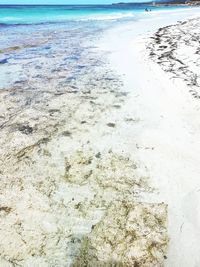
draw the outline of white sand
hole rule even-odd
[[[152,195],[152,198],[147,197],[147,201],[163,201],[169,205],[169,232],[170,242],[168,256],[165,266],[176,267],[200,266],[200,247],[199,243],[200,237],[200,168],[199,160],[200,148],[200,130],[199,126],[200,110],[200,102],[192,97],[186,84],[180,80],[170,79],[171,76],[163,71],[160,66],[150,60],[146,46],[149,41],[148,37],[160,27],[193,17],[198,16],[200,9],[196,9],[175,11],[171,13],[163,12],[162,16],[143,21],[128,25],[126,30],[124,26],[118,28],[114,31],[109,31],[103,40],[100,48],[113,51],[110,57],[111,62],[113,66],[124,78],[124,89],[129,92],[129,101],[124,105],[122,113],[137,120],[134,126],[128,127],[121,127],[117,134],[113,139],[120,142],[122,150],[129,151],[143,164],[147,167],[146,173],[152,178],[153,184],[158,190],[157,194]],[[196,61],[195,55],[190,54],[190,60]],[[180,52],[187,54],[187,50],[182,49]]]

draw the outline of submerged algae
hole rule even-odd
[[[149,267],[161,266],[165,257],[168,242],[167,231],[166,229],[167,225],[166,220],[167,206],[164,204],[134,203],[123,201],[121,202],[115,202],[110,205],[100,222],[94,226],[90,234],[83,238],[80,253],[74,262],[73,267],[84,266],[113,266],[130,267],[134,266]]]
[[[122,266],[126,267],[137,266],[146,267],[161,266],[165,257],[168,242],[167,227],[167,206],[163,203],[147,203],[137,202],[136,191],[141,190],[150,191],[151,189],[148,185],[148,181],[142,177],[138,177],[136,164],[128,158],[109,151],[97,157],[90,150],[88,154],[78,150],[67,162],[75,162],[79,164],[79,168],[76,167],[71,173],[75,183],[82,183],[82,181],[89,183],[91,187],[95,192],[95,197],[88,207],[84,207],[84,203],[79,202],[77,207],[86,217],[88,212],[95,204],[106,208],[101,220],[97,224],[92,225],[90,234],[82,237],[80,251],[73,264],[72,267],[83,266]],[[86,173],[90,173],[85,180]],[[72,168],[67,168],[67,172]]]

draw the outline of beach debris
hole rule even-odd
[[[191,90],[189,90],[192,94],[194,98],[199,99],[200,95],[199,93],[200,81],[199,69],[200,67],[199,47],[200,37],[197,35],[196,30],[200,24],[200,19],[199,18],[195,19],[191,19],[184,22],[178,22],[177,24],[163,27],[158,29],[158,30],[151,39],[147,46],[149,53],[150,57],[162,67],[162,69],[170,74],[172,78],[180,79],[184,81]],[[188,57],[184,51],[187,51],[187,54],[190,55],[194,55],[193,59],[189,56]]]

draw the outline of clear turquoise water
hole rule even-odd
[[[0,6],[0,24],[28,24],[41,23],[54,22],[75,21],[94,20],[98,21],[105,20],[117,20],[127,18],[134,18],[143,13],[146,6],[140,5],[134,4],[136,5],[111,5],[79,6],[74,6],[70,5],[66,6],[4,6]],[[153,10],[160,10],[161,8],[150,7]],[[161,9],[166,9],[165,7]]]
[[[129,8],[123,9],[119,8],[115,8],[111,6],[106,7],[104,6],[94,6],[96,7],[88,6],[29,6],[21,6],[23,7],[16,6],[12,6],[8,7],[5,6],[0,8],[0,23],[11,24],[35,23],[48,22],[60,22],[68,20],[95,20],[112,19],[124,17],[130,17],[134,15],[134,13],[140,9],[134,9]]]

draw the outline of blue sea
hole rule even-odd
[[[127,4],[125,5],[80,5],[50,6],[24,6],[20,5],[16,6],[0,5],[0,89],[11,88],[37,88],[42,87],[44,83],[55,88],[61,88],[62,86],[69,85],[71,81],[77,80],[77,77],[83,76],[87,73],[91,72],[92,66],[91,61],[97,61],[97,65],[101,64],[95,59],[94,52],[95,42],[105,30],[116,25],[146,19],[148,24],[148,19],[154,16],[160,12],[175,8],[147,6],[143,4]],[[145,12],[145,8],[151,9],[151,12]]]
[[[133,18],[138,15],[144,12],[146,6],[143,4],[126,4],[124,5],[64,5],[66,6],[61,5],[57,6],[53,5],[40,6],[34,5],[19,6],[3,5],[0,6],[0,23],[5,25],[16,24],[29,24],[50,23],[55,22],[78,21],[83,21],[88,20],[92,21],[105,20],[118,20],[126,18]],[[154,6],[148,7],[152,10],[162,9]]]

